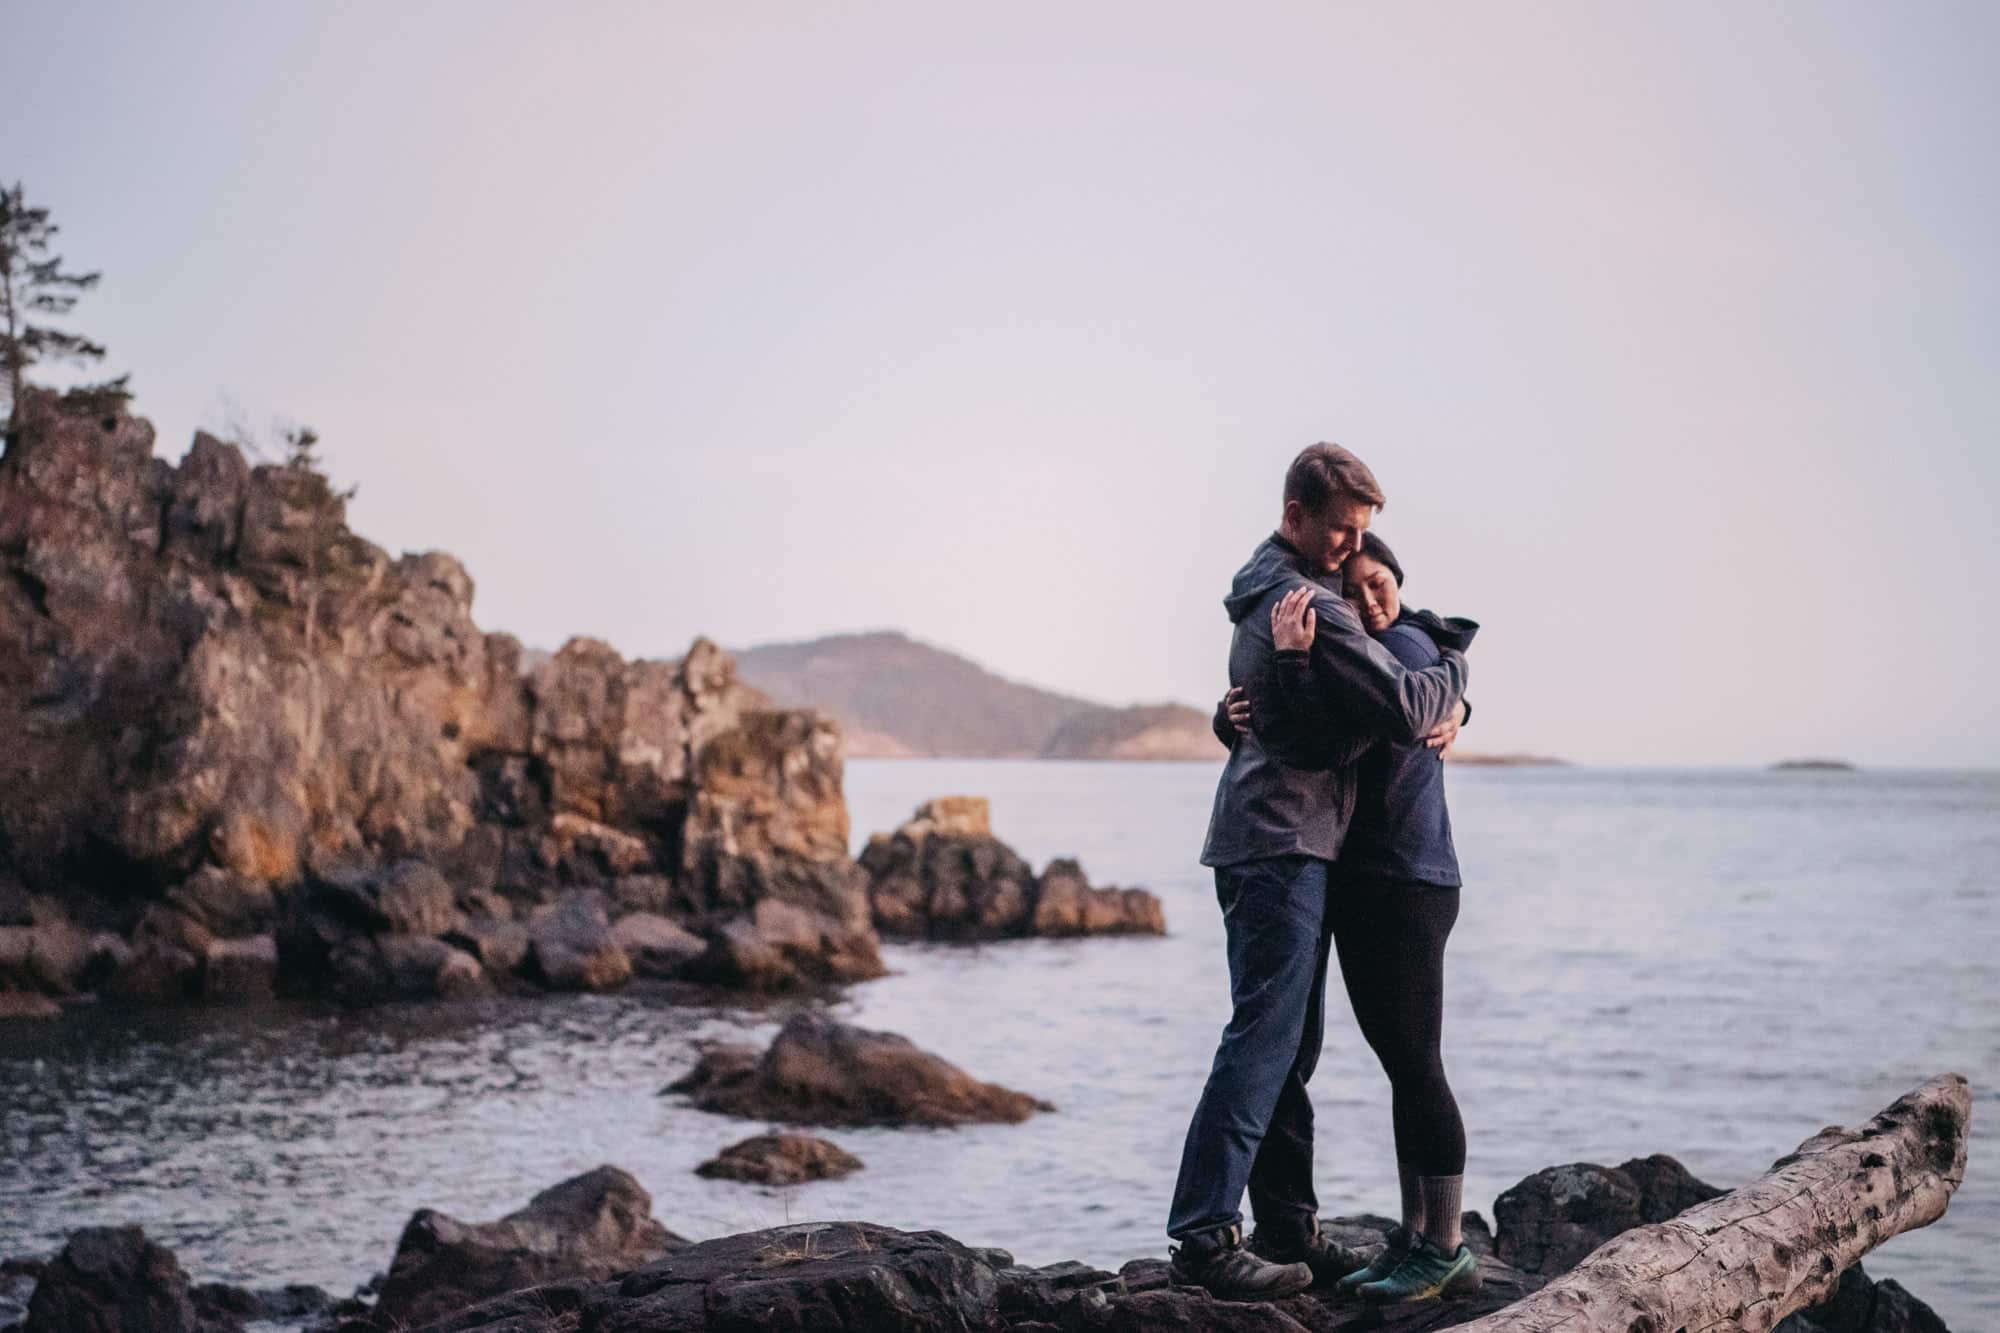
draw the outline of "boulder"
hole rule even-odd
[[[633,969],[642,975],[663,978],[678,977],[707,951],[707,942],[698,935],[666,917],[650,911],[636,911],[621,917],[610,925],[612,941],[631,961]]]
[[[330,1312],[336,1304],[324,1289],[308,1284],[289,1284],[281,1288],[253,1290],[223,1283],[206,1283],[193,1287],[192,1296],[197,1312],[210,1322],[257,1321],[293,1323]]]
[[[874,1333],[927,1333],[931,1330],[999,1328],[1000,1283],[991,1266],[965,1245],[939,1232],[904,1232],[867,1223],[838,1222],[801,1224],[722,1238],[690,1246],[627,1275],[614,1291],[601,1288],[587,1296],[582,1307],[593,1328],[631,1333],[644,1329],[668,1333],[706,1329],[791,1333],[840,1328],[867,1329]]]
[[[1028,934],[1038,900],[1033,869],[1007,845],[992,837],[928,831],[928,819],[918,818],[892,835],[874,837],[860,860],[870,877],[871,905],[878,930],[891,937],[969,940],[997,939]]]
[[[353,935],[342,938],[328,954],[323,988],[343,1005],[361,1007],[401,1000],[459,998],[485,993],[490,983],[477,959],[439,938],[394,935],[372,936]]]
[[[268,998],[275,994],[278,956],[274,935],[264,934],[242,939],[219,939],[211,941],[204,952],[201,979],[201,994],[207,998],[228,1001],[240,1001]]]
[[[1929,1306],[1909,1293],[1892,1279],[1877,1281],[1869,1277],[1859,1263],[1843,1272],[1833,1295],[1818,1305],[1797,1312],[1776,1325],[1772,1333],[1948,1333],[1946,1324]]]
[[[271,886],[265,881],[254,879],[209,864],[166,893],[167,902],[217,936],[252,936],[270,931],[274,923],[274,902]]]
[[[1071,936],[1117,934],[1166,934],[1164,911],[1158,897],[1140,888],[1092,887],[1078,863],[1067,858],[1051,861],[1038,882],[1036,903],[1030,924],[1030,933],[1043,936]]]
[[[63,1010],[56,1001],[41,993],[12,990],[0,990],[0,1021],[12,1019],[50,1018],[59,1016]]]
[[[932,798],[918,806],[911,819],[898,831],[919,840],[935,833],[952,836],[981,838],[992,836],[989,798],[974,796],[956,795]]]
[[[25,1333],[200,1333],[215,1333],[240,1327],[233,1318],[205,1319],[196,1311],[189,1281],[171,1252],[147,1239],[141,1227],[85,1227],[73,1233],[60,1253],[42,1271],[29,1304]]]
[[[724,987],[762,991],[784,991],[818,982],[865,979],[885,972],[872,931],[862,932],[848,922],[773,896],[756,902],[748,911],[711,928],[704,953],[687,968],[688,976]]]
[[[592,893],[574,893],[551,905],[537,910],[529,924],[530,941],[526,966],[530,975],[551,989],[601,991],[617,987],[629,980],[633,965],[613,935],[601,899]]]
[[[404,859],[384,865],[347,864],[318,877],[311,887],[314,906],[354,928],[372,934],[439,935],[451,930],[458,920],[456,894],[450,883],[432,866],[421,860]]]
[[[83,974],[90,955],[89,936],[70,922],[57,917],[38,924],[0,927],[0,987],[10,986],[24,990],[39,990],[56,996],[72,993]]]
[[[419,1210],[407,1224],[378,1297],[373,1317],[378,1326],[416,1326],[502,1293],[566,1278],[602,1279],[634,1269],[686,1244],[651,1217],[651,1197],[630,1175],[612,1166],[603,1166],[538,1193],[527,1206],[493,1223],[465,1223],[429,1209]]]
[[[512,974],[525,962],[531,945],[528,926],[509,920],[499,920],[488,917],[468,918],[443,938],[446,942],[477,959],[490,975]]]
[[[196,993],[201,963],[200,957],[190,950],[166,943],[148,942],[130,948],[118,956],[102,989],[109,997],[128,1002],[171,1002],[190,998]]]
[[[943,1059],[922,1050],[902,1036],[847,1026],[809,1010],[791,1018],[761,1057],[742,1046],[724,1045],[708,1048],[690,1073],[665,1090],[686,1094],[699,1109],[769,1121],[837,1125],[955,1125],[977,1122],[1019,1122],[1052,1105],[1024,1093],[978,1080]]]
[[[1642,1223],[1662,1221],[1723,1192],[1696,1179],[1670,1157],[1657,1155],[1611,1168],[1585,1162],[1551,1167],[1529,1176],[1500,1195],[1495,1202],[1495,1251],[1501,1259],[1520,1270],[1546,1276],[1566,1271],[1608,1239]]]
[[[840,1178],[862,1168],[862,1161],[825,1139],[794,1133],[771,1133],[744,1140],[723,1150],[719,1155],[695,1168],[699,1176],[770,1185],[790,1185],[815,1180]]]

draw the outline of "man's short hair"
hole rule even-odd
[[[1323,442],[1313,444],[1300,452],[1287,470],[1283,498],[1287,502],[1297,500],[1308,513],[1319,515],[1337,498],[1366,503],[1378,509],[1386,504],[1385,498],[1371,470],[1353,453],[1335,444]]]

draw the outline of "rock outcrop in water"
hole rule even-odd
[[[764,1185],[791,1185],[816,1180],[840,1178],[862,1168],[861,1160],[827,1140],[797,1133],[773,1133],[752,1137],[725,1148],[719,1155],[696,1168],[696,1173],[706,1178],[725,1179]]]
[[[152,456],[153,430],[142,418],[78,414],[32,389],[23,399],[19,436],[0,458],[0,773],[0,992],[64,999],[86,990],[139,1001],[199,996],[232,1001],[283,990],[324,990],[353,1000],[460,994],[521,978],[560,988],[616,986],[631,970],[619,918],[643,910],[701,938],[701,953],[649,927],[646,969],[765,988],[866,978],[882,972],[862,874],[849,856],[838,731],[813,713],[766,711],[714,645],[698,640],[681,661],[626,661],[603,642],[579,637],[524,674],[518,641],[474,624],[470,574],[442,551],[390,555],[346,528],[341,500],[314,471],[248,463],[235,447],[200,433],[178,466]],[[15,997],[0,1012],[46,1010]]]
[[[792,1017],[761,1055],[746,1045],[722,1044],[708,1046],[691,1072],[664,1090],[687,1095],[698,1109],[751,1118],[802,1124],[947,1126],[983,1122],[1015,1123],[1053,1106],[1025,1093],[981,1081],[896,1034],[872,1031],[838,1023],[810,1010]]]
[[[1092,887],[1076,861],[1058,858],[1037,877],[1027,862],[993,835],[987,799],[954,795],[927,801],[894,833],[873,835],[859,860],[869,877],[868,895],[876,928],[886,937],[973,941],[1029,936],[1165,933],[1164,911],[1157,897],[1142,889]]]

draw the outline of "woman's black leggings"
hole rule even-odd
[[[1391,1080],[1395,1145],[1398,1161],[1412,1164],[1420,1175],[1462,1175],[1465,1161],[1465,1135],[1459,1110],[1444,1073],[1440,1052],[1444,948],[1459,909],[1460,891],[1408,881],[1340,875],[1329,896],[1328,909],[1344,983],[1361,1030]]]

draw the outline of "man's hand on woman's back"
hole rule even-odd
[[[1311,584],[1301,584],[1288,592],[1272,607],[1271,620],[1274,644],[1277,651],[1309,651],[1312,647],[1318,618],[1311,604],[1316,589]]]

